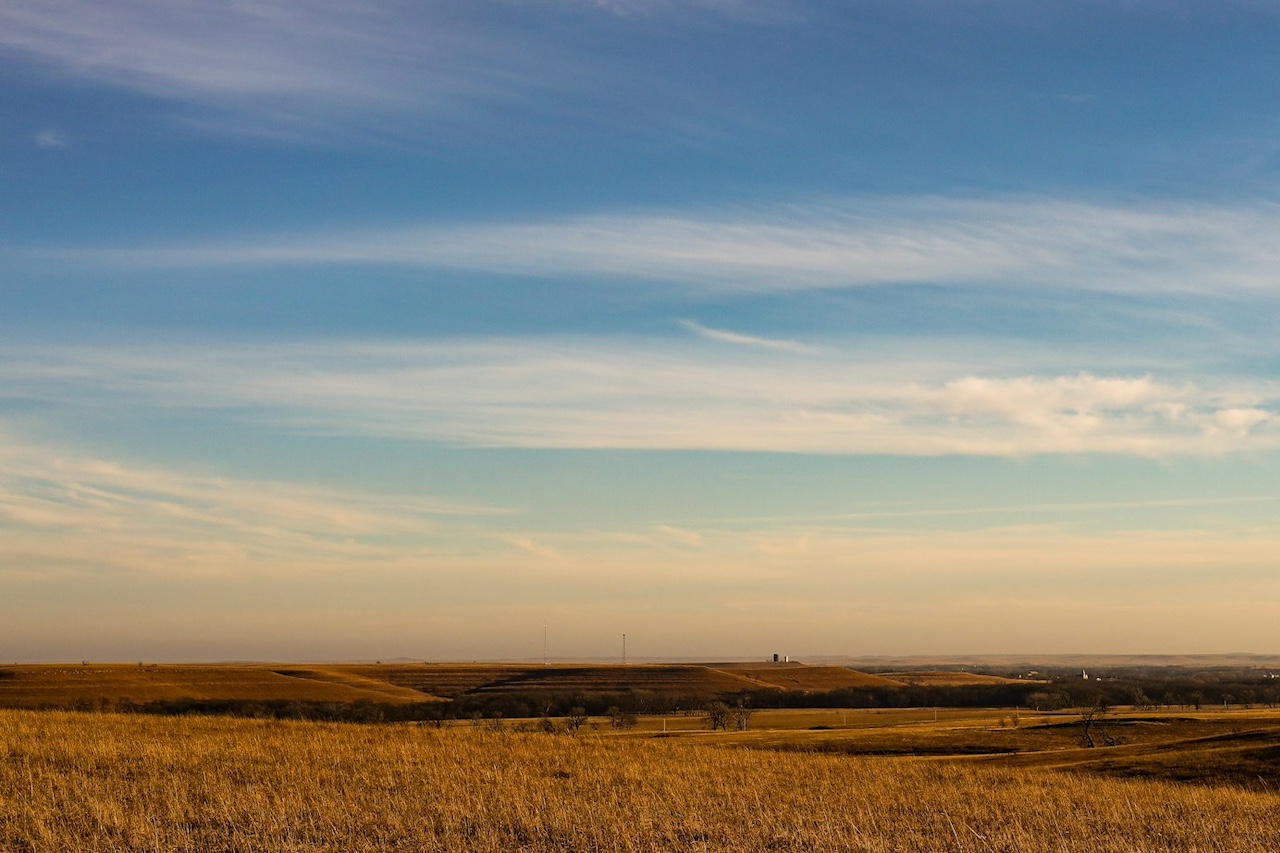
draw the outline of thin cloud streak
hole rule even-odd
[[[783,352],[806,353],[813,353],[815,348],[793,341],[753,336],[704,326],[694,321],[681,319],[677,321],[680,326],[700,337],[713,341],[735,345],[761,348]]]
[[[895,197],[724,212],[706,211],[624,215],[603,214],[524,224],[427,225],[370,231],[356,229],[305,236],[254,237],[235,242],[134,248],[9,250],[8,255],[48,263],[150,270],[380,265],[591,281],[649,281],[696,292],[752,293],[898,284],[999,287],[1132,294],[1181,293],[1208,294],[1276,293],[1280,251],[1280,206],[1264,202],[1232,207],[1185,205],[1109,205],[1047,199],[975,200]]]
[[[1266,450],[1280,447],[1280,385],[1259,379],[1197,381],[1148,375],[1028,374],[944,359],[934,363],[861,353],[802,354],[687,340],[681,345],[652,346],[652,342],[495,340],[413,344],[341,343],[212,346],[12,347],[0,349],[9,398],[76,409],[138,407],[215,412],[284,430],[404,438],[462,446],[714,450],[860,454],[1025,456],[1030,454],[1111,453],[1153,457]]]

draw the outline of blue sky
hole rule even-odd
[[[626,631],[633,657],[1020,652],[1274,652],[1280,615],[1280,299],[1280,67],[1274,60],[1280,12],[1265,2],[773,2],[769,0],[488,0],[473,2],[0,2],[0,659],[540,658],[544,620],[556,658],[608,657]]]

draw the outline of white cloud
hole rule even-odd
[[[1240,435],[1245,435],[1253,428],[1275,418],[1272,413],[1255,408],[1231,408],[1218,411],[1215,416],[1217,423],[1226,429]]]
[[[1280,263],[1280,205],[1258,203],[1234,208],[1197,205],[1108,205],[1041,199],[961,200],[934,198],[887,198],[745,210],[585,216],[543,222],[403,227],[373,232],[363,229],[212,244],[91,250],[54,250],[24,253],[41,261],[156,269],[336,265],[383,265],[590,280],[651,280],[686,289],[729,292],[774,292],[902,283],[960,286],[979,285],[1124,293],[1276,293]]]
[[[754,336],[707,327],[690,320],[678,320],[679,325],[698,336],[717,342],[788,352],[803,353],[814,352],[812,347],[794,341]]]
[[[46,129],[37,133],[34,138],[36,145],[41,148],[48,149],[65,149],[70,147],[70,140],[66,135],[55,129]]]
[[[398,344],[323,342],[222,347],[141,345],[102,347],[11,346],[0,350],[8,398],[39,401],[73,411],[96,407],[217,411],[291,430],[408,438],[459,445],[543,448],[701,449],[852,454],[960,454],[1119,453],[1153,456],[1269,449],[1280,445],[1274,412],[1280,405],[1280,386],[1261,380],[1168,380],[1149,375],[1105,375],[1088,372],[1029,373],[992,362],[937,354],[932,361],[895,351],[851,350],[808,354],[757,347],[725,347],[697,338],[672,341],[532,340],[504,339]]]

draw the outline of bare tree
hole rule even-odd
[[[729,722],[729,715],[731,710],[728,705],[720,701],[713,701],[706,706],[706,714],[708,723],[712,731],[719,730],[727,730]]]
[[[727,731],[731,729],[742,731],[747,730],[752,713],[751,709],[742,704],[731,706],[721,701],[714,701],[707,706],[706,711],[709,726],[713,730],[723,730]]]
[[[580,707],[574,707],[564,721],[566,730],[569,735],[575,736],[582,727],[588,722],[589,718],[584,708]]]
[[[1113,746],[1118,743],[1108,727],[1110,709],[1105,699],[1099,697],[1091,706],[1082,709],[1081,718],[1082,727],[1081,732],[1081,744],[1087,748],[1093,748],[1097,745],[1094,738],[1095,733],[1105,746]]]
[[[635,714],[627,711],[624,711],[615,706],[610,708],[608,712],[611,727],[617,730],[629,730],[634,728],[637,723],[637,718]]]

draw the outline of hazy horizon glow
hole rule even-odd
[[[635,659],[877,654],[1280,652],[1280,198],[1275,135],[1279,14],[1256,4],[924,2],[517,2],[191,3],[0,0],[0,151],[0,660],[537,659],[547,621],[555,659],[610,657],[624,631]]]

